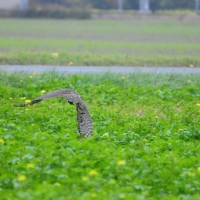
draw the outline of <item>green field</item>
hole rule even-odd
[[[0,19],[0,64],[26,64],[65,65],[89,65],[105,65],[109,66],[113,65],[132,66],[185,66],[200,67],[200,39],[199,35],[200,29],[200,21],[186,21],[176,20],[172,21],[150,20],[48,20],[40,19],[36,20],[26,19]]]
[[[53,73],[43,74],[7,74],[0,71],[0,188],[0,200],[16,199],[33,200],[37,199],[54,200],[104,199],[151,200],[196,200],[200,199],[200,116],[200,79],[199,75],[183,75],[169,74],[165,75],[147,74],[131,74],[124,76],[119,74],[75,75],[64,77]],[[66,100],[61,98],[47,99],[35,105],[23,108],[18,108],[11,105],[15,103],[22,103],[41,95],[42,90],[48,92],[61,88],[72,88],[79,92],[88,106],[94,125],[94,135],[87,139],[78,139],[75,106],[68,104]]]

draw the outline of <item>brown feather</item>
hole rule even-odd
[[[81,97],[76,91],[69,89],[62,89],[60,90],[56,90],[45,94],[32,100],[30,103],[17,105],[18,104],[14,104],[14,106],[19,107],[23,107],[37,103],[45,99],[50,98],[58,97],[58,96],[66,98],[67,101],[71,104],[76,104],[77,115],[78,129],[79,133],[84,135],[84,137],[86,137],[91,136],[93,131],[92,120],[89,114],[87,107],[85,103]]]

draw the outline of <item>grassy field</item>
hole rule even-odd
[[[44,20],[40,19],[36,20],[20,19],[0,19],[0,64],[34,64],[57,65],[91,65],[109,65],[143,66],[189,66],[200,67],[200,39],[199,35],[200,29],[200,21],[181,21],[176,20],[172,21],[150,20]]]
[[[17,199],[30,200],[34,199],[57,200],[101,199],[154,200],[160,199],[165,200],[200,200],[200,95],[200,75],[183,75],[169,74],[165,75],[147,74],[131,74],[124,76],[118,74],[74,75],[65,77],[51,73],[38,75],[34,73],[30,75],[24,74],[8,74],[0,72],[0,176],[0,200]],[[87,104],[94,123],[94,135],[87,139],[78,140],[75,106],[70,105],[62,98],[47,99],[35,105],[23,108],[16,108],[11,105],[15,103],[23,103],[40,95],[44,90],[48,92],[59,88],[72,88],[79,92]]]

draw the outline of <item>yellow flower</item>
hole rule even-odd
[[[188,172],[188,176],[193,177],[195,176],[195,173],[193,172]]]
[[[72,66],[73,64],[74,63],[70,61],[68,64],[68,66]]]
[[[24,100],[27,98],[25,97],[20,98],[23,100]]]
[[[57,186],[61,186],[61,184],[57,182],[53,185]]]
[[[41,93],[42,94],[46,93],[46,91],[44,90],[42,90]]]
[[[126,197],[125,194],[121,193],[119,196],[119,198],[124,199]]]
[[[146,196],[149,194],[148,191],[143,191],[142,194]]]
[[[11,100],[12,100],[12,98],[8,98]]]
[[[32,79],[32,76],[30,74],[29,78]]]
[[[200,107],[200,103],[195,104]]]
[[[58,57],[58,53],[52,53],[52,55],[55,59],[56,58]]]
[[[124,78],[126,77],[122,76],[122,80],[126,79]]]
[[[153,118],[157,119],[160,117],[156,116]]]
[[[115,184],[116,182],[116,180],[115,179],[111,179],[109,182],[109,184]]]
[[[89,173],[90,176],[94,176],[98,174],[99,173],[95,170],[91,170]]]
[[[35,165],[33,163],[29,163],[25,166],[30,169],[33,168],[31,169],[35,168]]]
[[[192,64],[188,65],[192,68],[195,66]]]
[[[17,180],[21,182],[26,180],[26,176],[24,175],[19,175],[17,178]]]
[[[0,143],[2,143],[3,145],[4,141],[1,137],[0,139]]]
[[[126,161],[124,160],[119,160],[118,162],[117,160],[117,165],[120,166],[124,166],[126,163]]]
[[[28,111],[30,109],[27,108],[24,110]]]
[[[91,193],[91,197],[96,197],[97,196],[96,193]]]
[[[90,179],[88,177],[84,176],[82,177],[82,181],[88,181]]]
[[[26,105],[27,104],[31,102],[30,100],[25,100]]]
[[[197,170],[200,174],[200,165],[197,169]]]
[[[101,136],[105,137],[109,137],[109,134],[107,133],[105,133]]]

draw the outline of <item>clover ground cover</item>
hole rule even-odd
[[[147,74],[132,74],[124,76],[119,74],[75,75],[64,77],[55,73],[40,74],[7,74],[0,71],[0,187],[0,199],[114,199],[199,199],[200,187],[200,117],[200,80],[199,75],[183,75],[169,74],[165,75]],[[87,104],[94,123],[94,135],[87,139],[78,139],[75,106],[69,105],[65,99],[59,98],[45,100],[35,105],[23,108],[12,107],[12,103],[23,103],[44,93],[61,88],[71,88],[77,90],[82,96]]]

